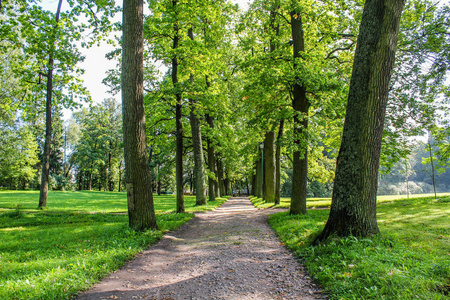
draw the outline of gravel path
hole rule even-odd
[[[238,300],[251,299],[326,299],[305,273],[302,266],[281,243],[267,223],[268,210],[256,210],[247,198],[231,198],[219,208],[213,211],[201,213],[179,229],[164,236],[162,240],[144,252],[137,258],[99,283],[94,288],[79,296],[78,300],[95,299],[163,299],[167,300],[184,299],[234,299]]]

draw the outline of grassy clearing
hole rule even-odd
[[[89,287],[98,280],[121,266],[140,252],[160,239],[164,232],[175,229],[189,220],[193,216],[192,212],[212,209],[222,204],[227,199],[221,198],[205,206],[195,207],[195,196],[185,196],[187,214],[172,214],[175,208],[175,195],[155,196],[155,206],[159,228],[157,231],[136,232],[129,230],[127,226],[128,218],[126,214],[126,193],[88,192],[49,192],[48,207],[45,211],[36,210],[39,194],[33,191],[0,191],[0,291],[1,299],[69,299],[76,293]]]
[[[449,226],[450,204],[450,196],[445,196],[435,202],[434,197],[395,200],[391,197],[386,199],[383,204],[378,206],[378,221],[381,233],[372,239],[342,238],[334,238],[326,243],[316,247],[309,246],[313,239],[321,232],[329,214],[329,210],[311,210],[304,216],[291,216],[286,212],[271,215],[269,222],[281,239],[306,265],[311,275],[333,299],[449,299],[450,281],[450,230]]]

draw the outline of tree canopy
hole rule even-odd
[[[120,111],[133,112],[137,104],[120,105],[105,95],[105,99],[91,99],[80,77],[84,71],[79,67],[85,47],[93,47],[102,39],[109,39],[111,30],[127,30],[125,24],[114,24],[113,17],[121,8],[112,1],[59,1],[50,11],[40,1],[3,1],[0,10],[0,185],[10,188],[27,188],[72,189],[125,190],[131,188],[126,166],[131,164],[122,153],[128,145],[123,119],[126,126],[138,118],[142,143],[141,162],[142,168],[149,168],[147,188],[152,193],[177,193],[177,212],[184,212],[184,193],[196,194],[198,205],[228,194],[252,194],[277,204],[281,196],[291,197],[291,214],[305,214],[307,197],[330,197],[336,187],[336,161],[344,133],[344,121],[361,124],[369,116],[357,108],[355,120],[348,117],[352,72],[357,61],[355,55],[364,15],[364,6],[375,2],[386,8],[397,1],[310,1],[254,0],[245,11],[229,1],[154,0],[146,3],[142,20],[142,60],[142,87],[142,104],[137,115],[126,115]],[[450,188],[438,180],[449,168],[449,129],[448,125],[450,46],[450,7],[430,0],[413,0],[406,3],[398,23],[398,40],[391,78],[386,87],[386,113],[377,119],[382,129],[379,154],[370,154],[367,159],[377,158],[371,178],[380,177],[380,192],[395,192],[387,182],[406,183],[409,192],[411,177],[416,186],[428,191],[429,180],[418,170],[436,166],[437,189],[444,191]],[[127,41],[124,33],[117,49],[107,55],[120,61],[117,68],[109,71],[104,81],[114,94],[125,90],[124,81],[135,67],[125,60]],[[430,135],[427,151],[413,137]],[[63,119],[62,108],[76,109],[71,119]],[[383,61],[380,54],[372,55],[374,69]],[[351,156],[353,160],[365,160],[362,149]],[[368,129],[358,129],[354,136],[361,138]],[[358,70],[368,61],[366,52]],[[348,170],[338,176],[355,176]],[[376,195],[377,185],[375,181],[371,195]],[[124,93],[124,104],[131,97]]]

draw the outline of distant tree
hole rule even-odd
[[[391,165],[407,157],[411,151],[411,147],[402,146],[409,136],[422,136],[442,120],[439,112],[448,110],[446,103],[448,97],[449,85],[446,79],[450,70],[450,53],[448,49],[450,42],[450,8],[447,3],[440,3],[430,0],[411,0],[406,3],[400,24],[398,47],[391,82],[384,129],[382,148],[382,155],[380,159],[380,165],[386,167],[388,172]]]
[[[55,12],[49,12],[35,2],[21,1],[12,1],[5,5],[5,16],[2,20],[1,28],[15,28],[7,34],[8,39],[15,40],[20,50],[20,63],[13,68],[15,77],[27,85],[26,93],[22,98],[20,105],[25,114],[35,110],[37,104],[39,108],[45,106],[45,135],[42,160],[41,189],[39,200],[39,208],[45,208],[47,203],[48,184],[51,165],[52,125],[52,113],[62,106],[67,108],[76,106],[75,96],[87,96],[87,91],[81,84],[80,76],[82,72],[76,65],[84,59],[77,48],[76,41],[80,41],[82,47],[88,46],[105,35],[111,27],[110,17],[116,10],[113,1],[94,1],[86,2],[82,0],[68,2],[69,9],[62,9],[63,0],[58,0]],[[80,15],[86,17],[84,23],[78,19]],[[88,36],[86,30],[95,33]],[[45,94],[44,105],[41,100]]]
[[[9,125],[0,122],[0,184],[8,185],[10,189],[25,189],[27,185],[35,176],[35,171],[34,167],[38,161],[37,151],[38,151],[34,136],[29,126]]]

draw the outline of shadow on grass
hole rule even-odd
[[[335,298],[340,299],[447,299],[450,274],[450,251],[448,219],[450,212],[449,202],[444,198],[436,202],[433,197],[405,199],[381,203],[376,210],[381,233],[373,238],[333,237],[326,242],[314,248],[309,245],[322,230],[329,214],[327,210],[311,210],[305,215],[291,216],[286,212],[271,215],[269,222],[286,245],[303,260],[311,275]]]
[[[100,278],[116,269],[135,255],[160,239],[165,232],[175,229],[189,220],[193,215],[188,213],[180,214],[165,213],[157,214],[159,230],[150,230],[143,232],[136,232],[129,229],[127,225],[127,218],[126,214],[108,213],[99,213],[95,214],[60,211],[52,212],[40,212],[15,216],[0,216],[0,293],[3,299],[68,299],[70,294],[89,286]]]

